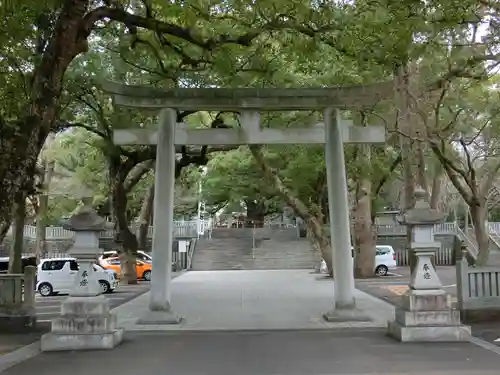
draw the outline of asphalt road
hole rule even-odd
[[[37,293],[36,298],[35,306],[37,314],[37,321],[40,323],[49,322],[53,319],[59,316],[62,302],[69,296],[65,295],[59,295],[47,297],[43,297]],[[139,284],[135,285],[120,285],[117,290],[112,293],[103,295],[110,301],[110,307],[113,308],[127,302],[141,294],[147,292],[150,288],[150,282],[143,281],[139,281]]]
[[[145,371],[150,375],[174,374],[179,375],[276,375],[280,374],[295,375],[316,375],[325,374],[348,375],[374,374],[437,375],[499,375],[499,356],[494,353],[469,343],[422,343],[402,344],[386,336],[384,330],[350,328],[330,330],[299,330],[224,332],[168,332],[128,335],[124,343],[112,350],[43,353],[6,370],[2,375],[24,375],[28,374],[47,375],[130,375]]]

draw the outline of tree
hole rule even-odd
[[[489,251],[489,235],[486,227],[487,215],[487,200],[500,169],[500,161],[497,156],[499,151],[499,139],[497,118],[500,111],[500,98],[497,92],[486,83],[472,86],[461,87],[455,84],[442,89],[441,94],[435,105],[435,112],[434,116],[421,112],[428,129],[429,144],[432,150],[442,165],[448,177],[469,207],[478,247],[477,264],[484,265],[488,261]]]
[[[131,40],[132,46],[142,44],[176,55],[177,64],[201,65],[214,59],[215,52],[223,54],[225,46],[249,46],[262,33],[266,31],[266,22],[260,20],[253,24],[244,23],[253,12],[241,10],[242,18],[237,28],[233,27],[240,21],[236,16],[236,22],[220,22],[216,25],[211,24],[211,29],[206,28],[210,23],[196,18],[212,11],[212,6],[205,6],[199,10],[193,6],[185,7],[181,4],[167,3],[137,2],[133,13],[119,2],[105,1],[103,5],[86,0],[65,0],[40,3],[34,1],[28,6],[14,7],[12,2],[1,8],[4,12],[0,26],[4,38],[2,42],[10,70],[16,73],[9,76],[8,86],[13,87],[22,84],[26,89],[13,101],[9,101],[0,114],[0,151],[2,158],[0,169],[0,228],[9,227],[12,216],[12,203],[18,191],[28,189],[34,176],[38,156],[48,134],[59,128],[58,118],[64,93],[64,80],[66,71],[75,58],[89,49],[88,37],[97,28],[106,31],[111,22],[121,23],[119,37]],[[152,30],[145,38],[141,38],[141,30]],[[166,13],[171,21],[160,21]],[[204,24],[196,29],[192,24]],[[188,47],[188,52],[179,47]],[[1,238],[6,234],[4,229]]]
[[[244,202],[247,209],[247,219],[258,226],[262,225],[266,215],[276,212],[280,204],[276,200],[276,190],[262,179],[262,175],[257,165],[246,147],[240,147],[235,150],[216,154],[210,161],[207,166],[207,173],[202,182],[203,187],[202,194],[209,211],[216,212],[227,204]]]

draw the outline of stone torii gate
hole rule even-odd
[[[335,277],[334,288],[334,309],[324,315],[326,320],[356,320],[355,292],[351,246],[348,196],[343,143],[385,143],[385,128],[381,126],[358,127],[340,117],[340,109],[357,109],[374,104],[393,95],[393,82],[387,82],[373,85],[332,88],[283,89],[261,89],[243,88],[239,89],[213,88],[156,89],[142,86],[130,86],[107,82],[102,87],[113,96],[115,106],[138,107],[144,110],[160,112],[159,129],[114,130],[114,142],[121,145],[140,144],[157,144],[155,179],[155,190],[152,249],[153,265],[149,311],[148,315],[141,318],[137,324],[175,324],[181,320],[174,312],[170,303],[174,193],[175,145],[218,145],[273,144],[325,144],[333,265]],[[184,124],[176,124],[176,110],[199,111],[231,111],[240,113],[241,128],[223,129],[190,129]],[[260,111],[291,111],[295,110],[319,110],[324,112],[324,123],[301,128],[274,129],[260,128]]]

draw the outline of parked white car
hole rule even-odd
[[[78,264],[75,258],[50,258],[41,260],[38,266],[37,273],[37,290],[41,295],[45,297],[60,293],[68,294],[73,287],[75,276],[78,270]],[[99,275],[99,283],[103,293],[111,293],[118,287],[119,283],[116,276],[116,272],[110,270],[106,270],[100,266],[94,263],[93,265],[94,269]]]
[[[378,276],[386,276],[390,270],[397,267],[396,255],[394,250],[392,246],[388,245],[376,245],[375,268],[375,274]],[[328,273],[326,262],[323,260],[321,265],[320,272],[324,273]],[[352,253],[354,254],[354,250]]]

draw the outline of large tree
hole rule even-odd
[[[13,91],[4,90],[3,94],[16,92],[16,99],[3,103],[0,115],[0,152],[2,156],[0,167],[0,227],[9,227],[12,216],[12,203],[18,191],[30,189],[39,153],[49,133],[59,128],[58,119],[65,87],[64,82],[66,72],[75,58],[89,49],[88,37],[97,28],[102,32],[108,32],[116,21],[124,26],[115,28],[116,37],[128,42],[132,47],[142,46],[155,56],[159,64],[168,71],[162,61],[164,55],[173,55],[177,61],[175,65],[187,64],[198,69],[220,57],[226,62],[236,61],[235,46],[249,46],[266,28],[271,21],[264,19],[248,22],[254,12],[245,8],[230,10],[235,16],[215,23],[204,16],[211,14],[215,8],[210,3],[200,7],[193,5],[185,6],[181,3],[137,2],[133,8],[123,5],[118,1],[95,2],[90,0],[54,0],[15,7],[13,2],[2,5],[4,11],[0,27],[2,36],[3,64],[8,64],[10,74],[5,81]]]

